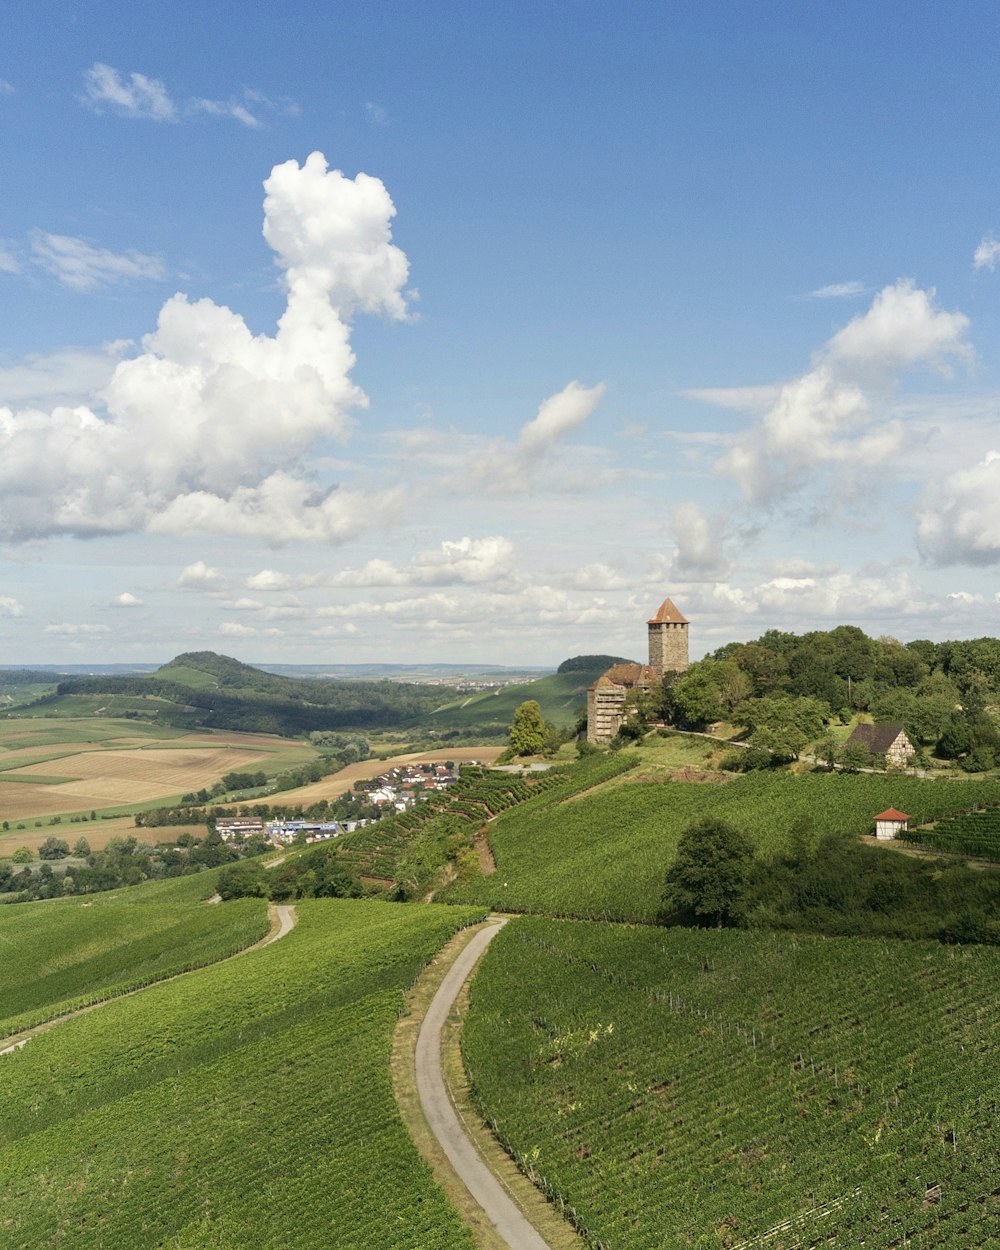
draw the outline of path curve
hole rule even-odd
[[[511,1250],[550,1250],[549,1245],[528,1221],[484,1161],[471,1138],[466,1134],[449,1095],[442,1071],[441,1038],[442,1029],[459,994],[488,945],[508,921],[498,918],[475,935],[458,956],[433,998],[419,1031],[415,1057],[417,1089],[421,1105],[429,1125],[455,1171]]]
[[[42,1022],[4,1040],[7,1044],[0,1048],[0,1057],[13,1053],[22,1048],[34,1037],[50,1030],[57,1025],[110,1004],[135,995],[177,979],[232,960],[261,949],[284,937],[296,926],[297,918],[294,906],[269,904],[270,931],[263,937],[253,944],[213,962],[179,972],[117,995],[113,995]]]

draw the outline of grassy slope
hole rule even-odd
[[[571,922],[528,920],[511,924],[492,946],[474,982],[463,1044],[481,1106],[520,1161],[572,1207],[595,1241],[619,1250],[688,1245],[719,1247],[753,1241],[786,1220],[793,1225],[767,1245],[911,1246],[916,1250],[963,1250],[997,1244],[1000,1228],[996,1194],[996,1056],[1000,1027],[994,1007],[1000,950],[734,932],[635,929]],[[932,1185],[940,1185],[940,1201],[926,1200]]]
[[[664,876],[682,831],[706,814],[720,815],[750,835],[765,854],[781,849],[797,826],[808,824],[815,834],[844,831],[860,834],[872,831],[874,814],[891,805],[920,818],[960,810],[985,800],[1000,802],[1000,781],[944,782],[880,776],[811,774],[802,776],[779,774],[751,774],[721,785],[675,782],[633,783],[625,779],[568,802],[547,801],[500,816],[490,828],[489,839],[498,866],[496,874],[451,888],[448,898],[506,909],[599,919],[650,920],[655,916]]]
[[[65,1012],[69,1007],[106,998],[188,968],[210,963],[249,945],[266,934],[269,925],[264,900],[242,900],[226,907],[206,906],[202,900],[214,891],[215,872],[75,899],[62,899],[42,904],[19,904],[0,909],[0,1037]]]
[[[539,702],[544,718],[560,727],[572,726],[580,709],[585,706],[587,689],[603,670],[589,670],[551,675],[532,682],[502,688],[496,692],[477,695],[442,706],[432,717],[458,727],[469,727],[497,723],[510,724],[517,707],[526,700],[534,699]]]
[[[5,1210],[3,1245],[22,1248],[64,1243],[80,1250],[139,1250],[143,1247],[284,1250],[367,1246],[403,1250],[470,1250],[473,1245],[410,1142],[393,1101],[389,1070],[392,1034],[405,987],[456,927],[482,915],[448,908],[323,900],[298,904],[299,926],[282,941],[242,958],[145,991],[62,1025],[0,1061],[0,1198]]]

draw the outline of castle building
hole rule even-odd
[[[660,681],[666,672],[682,672],[688,668],[688,621],[679,611],[668,597],[647,624],[649,664],[619,663],[607,670],[588,691],[587,712],[587,740],[593,743],[606,743],[616,735],[625,717],[627,696],[631,690],[649,691]]]

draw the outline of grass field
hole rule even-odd
[[[995,1001],[1000,955],[996,949],[720,931],[660,930],[544,920],[512,922],[492,945],[473,983],[463,1045],[479,1105],[528,1174],[567,1209],[594,1246],[639,1250],[667,1247],[910,1247],[914,1250],[972,1250],[999,1244],[1000,1218],[995,1129],[998,1097],[995,1063],[1000,1037]]]
[[[282,941],[233,961],[157,986],[64,1023],[0,1061],[0,1191],[4,1247],[72,1246],[76,1250],[128,1250],[156,1246],[172,1250],[315,1250],[315,1246],[408,1250],[473,1250],[470,1239],[409,1140],[395,1106],[389,1070],[392,1036],[405,987],[454,930],[483,912],[333,900],[298,903],[299,925]]]
[[[794,831],[807,827],[815,837],[828,832],[867,833],[873,831],[875,814],[892,805],[920,820],[966,809],[980,802],[1000,802],[1000,781],[924,781],[913,778],[869,775],[760,773],[742,776],[722,785],[631,780],[645,771],[640,767],[569,802],[546,796],[500,817],[490,826],[489,839],[498,870],[493,875],[450,887],[448,899],[481,903],[498,909],[615,920],[650,920],[655,917],[666,873],[682,831],[709,813],[723,818],[748,834],[765,855],[783,849]]]
[[[209,963],[253,943],[268,931],[267,909],[263,900],[241,900],[231,907],[206,906],[203,900],[214,891],[215,872],[79,899],[61,899],[45,904],[0,907],[0,1035],[6,1035],[65,1011],[68,1006],[105,998],[185,969]]]
[[[130,720],[87,719],[80,721],[0,721],[0,819],[13,823],[60,815],[127,809],[132,811],[211,786],[226,772],[262,766],[270,774],[316,759],[317,753],[310,745],[268,735],[243,734],[230,731],[190,733],[174,729],[157,730]]]

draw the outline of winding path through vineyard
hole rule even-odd
[[[417,1088],[421,1105],[430,1127],[455,1171],[505,1242],[514,1250],[550,1250],[549,1245],[529,1222],[485,1162],[463,1127],[448,1092],[442,1068],[442,1029],[462,989],[485,950],[507,921],[499,918],[475,934],[453,963],[432,1001],[420,1028],[415,1055]]]
[[[130,997],[152,987],[200,972],[206,967],[213,967],[261,949],[283,938],[296,926],[296,915],[294,906],[269,904],[270,930],[262,939],[219,960],[156,980],[150,981],[147,985],[112,996],[65,1013],[5,1039],[6,1044],[0,1050],[0,1057],[15,1052],[24,1046],[34,1037],[64,1022],[123,998]]]

